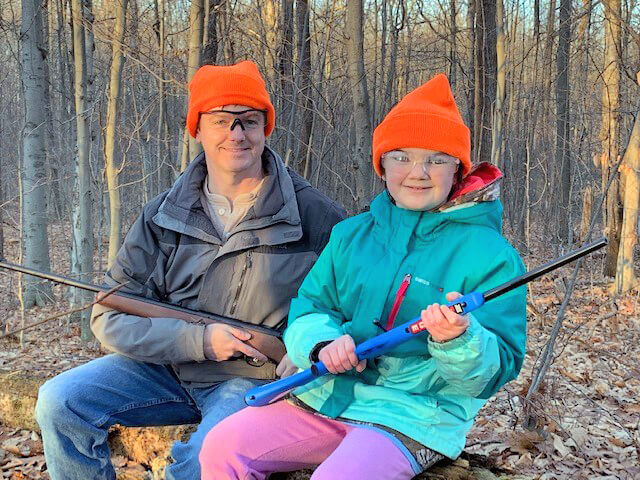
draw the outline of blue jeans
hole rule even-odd
[[[136,361],[120,355],[111,354],[65,372],[48,381],[40,388],[35,412],[37,421],[41,428],[47,466],[52,480],[112,480],[116,478],[107,442],[108,428],[116,423],[126,426],[154,426],[199,423],[198,427],[186,443],[176,442],[170,451],[174,461],[165,471],[167,480],[183,480],[200,479],[200,468],[198,456],[204,438],[208,431],[221,420],[244,407],[244,394],[251,388],[266,381],[243,378],[237,378],[204,388],[184,388],[178,381],[168,367]]]

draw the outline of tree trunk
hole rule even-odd
[[[466,26],[468,34],[468,44],[471,46],[467,60],[467,72],[475,72],[475,45],[476,29],[475,25],[476,13],[476,0],[468,0],[466,20]],[[470,130],[473,141],[474,128],[475,130],[474,121],[475,84],[475,73],[473,74],[466,75],[469,79],[469,87],[467,99],[467,105],[471,106],[467,110],[467,124]]]
[[[55,212],[57,221],[61,220],[59,213],[58,205],[60,204],[59,197],[60,188],[58,183],[59,179],[53,152],[56,152],[53,128],[53,113],[52,94],[53,84],[49,65],[51,54],[48,0],[44,0],[41,8],[42,18],[42,30],[43,46],[46,50],[44,64],[45,101],[45,119],[44,126],[46,127],[45,144],[45,167],[47,170],[47,181],[48,187],[46,193],[46,204],[53,207],[51,213]]]
[[[578,52],[580,52],[581,65],[583,69],[580,71],[586,72],[589,59],[589,42],[588,42],[591,23],[592,0],[582,0],[582,8],[584,9],[584,13],[579,21],[576,34],[576,40],[578,43]]]
[[[59,119],[65,126],[59,134],[60,159],[56,159],[52,168],[54,172],[55,178],[60,178],[61,183],[65,178],[72,176],[73,162],[64,161],[74,155],[73,148],[75,141],[73,137],[72,116],[73,102],[69,100],[73,97],[73,84],[70,66],[71,62],[69,53],[72,49],[68,47],[65,31],[65,24],[63,0],[56,0],[56,20],[57,60],[56,67],[58,79],[58,89],[61,95],[52,95],[53,101],[57,102]],[[58,208],[62,217],[71,216],[71,202],[61,200]],[[62,189],[62,183],[58,186]]]
[[[301,101],[302,125],[298,142],[298,149],[296,159],[296,163],[300,165],[299,171],[305,178],[309,179],[312,166],[311,144],[313,123],[314,123],[314,105],[311,86],[311,40],[309,16],[309,6],[307,0],[298,0],[296,7],[297,13],[298,41],[298,61],[300,65],[300,89]]]
[[[116,123],[118,115],[118,104],[120,96],[122,71],[124,60],[121,46],[124,40],[125,18],[128,0],[119,0],[115,7],[115,15],[114,38],[112,42],[112,60],[110,76],[105,137],[105,166],[109,201],[110,223],[108,257],[108,267],[110,268],[120,248],[122,239],[121,226],[121,201],[119,183],[120,168],[116,159]]]
[[[496,0],[476,0],[475,17],[475,46],[474,50],[475,60],[474,71],[475,83],[473,135],[472,147],[474,152],[473,158],[476,163],[484,161],[491,162],[492,114],[496,91],[497,68],[496,45]]]
[[[559,238],[565,242],[569,240],[571,172],[570,145],[570,112],[569,59],[571,39],[571,0],[561,0],[559,16],[559,40],[557,58],[556,105],[556,160],[560,166],[558,175],[560,180],[556,184],[559,188],[560,197],[557,202],[557,215],[556,222]]]
[[[90,92],[95,79],[94,64],[94,58],[95,44],[93,30],[92,28],[84,28],[85,40],[85,52],[86,74],[87,92]],[[85,20],[85,24],[89,26],[93,25],[94,16],[92,12],[92,0],[82,0],[83,10],[83,17]]]
[[[397,78],[397,70],[399,42],[399,36],[400,32],[404,27],[404,21],[405,13],[403,5],[397,5],[394,11],[392,7],[392,14],[390,18],[391,28],[391,51],[389,61],[388,72],[387,74],[383,107],[382,116],[386,115],[394,103],[396,86]]]
[[[624,178],[624,186],[623,219],[622,223],[621,242],[617,260],[617,267],[615,283],[615,290],[617,294],[623,294],[635,286],[636,282],[634,271],[634,249],[637,242],[638,209],[640,205],[639,178],[640,166],[640,109],[638,109],[634,125],[622,163],[622,174]],[[640,71],[636,76],[640,85]]]
[[[206,41],[203,46],[202,65],[212,65],[216,64],[218,52],[218,36],[217,31],[218,17],[217,13],[220,0],[209,0],[208,3],[208,17],[206,26]]]
[[[506,42],[504,28],[504,13],[503,0],[496,0],[496,52],[497,70],[496,93],[495,107],[493,113],[493,121],[491,149],[491,162],[500,168],[503,168],[501,155],[502,145],[502,129],[504,114],[504,106],[506,91],[506,74],[505,51]]]
[[[268,84],[272,84],[276,74],[276,59],[274,55],[274,49],[278,44],[278,21],[277,14],[278,8],[276,0],[264,0],[264,7],[260,9],[260,15],[264,33],[263,40],[265,42],[264,53],[264,57],[265,79]],[[259,8],[262,2],[258,2]]]
[[[289,127],[293,122],[295,117],[294,95],[293,60],[293,34],[294,30],[293,9],[293,0],[282,0],[281,6],[280,27],[282,33],[281,42],[279,49],[279,69],[281,85],[281,102],[280,109],[282,112],[282,123],[285,127],[284,138],[284,159],[287,164],[291,155],[292,132]]]
[[[603,0],[605,11],[604,33],[605,39],[605,61],[602,77],[604,82],[602,100],[602,128],[601,132],[602,150],[602,180],[603,190],[607,183],[613,167],[617,162],[620,148],[619,136],[620,80],[620,27],[619,20],[621,9],[620,0]],[[622,211],[620,203],[619,181],[617,177],[612,183],[607,193],[606,204],[606,220],[609,242],[604,267],[604,275],[614,277],[616,273],[622,222]]]
[[[371,149],[371,139],[370,108],[364,64],[363,4],[362,0],[348,0],[346,16],[348,65],[347,74],[351,88],[353,103],[353,108],[355,147],[352,158],[352,167],[355,178],[356,192],[356,209],[361,212],[369,203],[371,197],[370,182],[372,170],[370,159]]]
[[[201,57],[203,22],[204,13],[203,0],[192,0],[189,13],[189,21],[190,29],[187,72],[187,83],[189,83],[200,66],[201,62]],[[195,141],[189,134],[185,125],[183,140],[187,145],[182,144],[182,152],[180,164],[182,172],[186,167],[200,152],[201,150],[200,144]]]
[[[450,33],[451,37],[450,46],[450,59],[448,76],[452,91],[456,92],[455,89],[457,78],[457,13],[457,9],[456,0],[450,0],[449,4],[450,26]]]
[[[76,117],[76,138],[75,187],[73,191],[73,236],[71,260],[71,271],[86,281],[90,281],[93,268],[93,197],[91,189],[90,144],[86,96],[87,92],[85,43],[86,37],[84,31],[86,20],[84,16],[83,2],[79,0],[73,0],[72,5],[73,27],[74,81],[74,90]],[[90,312],[84,310],[80,316],[81,322],[81,337],[85,342],[93,338],[89,326]],[[71,305],[76,307],[90,300],[91,295],[86,292],[76,289],[71,291]]]
[[[155,0],[156,9],[156,36],[158,44],[160,59],[160,69],[158,82],[158,102],[157,145],[156,154],[157,190],[154,194],[161,192],[169,188],[173,181],[173,170],[168,159],[170,158],[168,125],[166,109],[165,76],[165,39],[166,35],[165,30],[165,0]]]
[[[534,36],[536,44],[540,43],[539,42],[540,28],[540,0],[534,0]]]
[[[579,235],[579,239],[582,243],[587,240],[587,236],[591,221],[592,214],[593,200],[593,190],[591,186],[587,186],[583,191],[582,200],[582,210],[580,228]]]
[[[543,60],[542,69],[541,89],[535,93],[539,100],[533,104],[536,108],[535,115],[540,111],[540,122],[544,125],[549,125],[551,121],[549,118],[551,114],[549,105],[552,105],[552,92],[551,88],[553,73],[552,63],[555,41],[555,37],[554,32],[555,28],[556,8],[556,0],[549,0],[546,24],[546,36],[542,56]],[[554,192],[556,176],[554,172],[556,165],[554,161],[553,155],[546,155],[545,162],[546,173],[545,178],[546,185],[545,186],[548,192]],[[553,205],[554,195],[550,194],[544,196],[543,206],[545,214],[548,218],[552,218],[555,210]],[[556,238],[556,231],[551,232],[554,228],[554,222],[548,221],[543,223],[543,234],[545,238]],[[548,135],[537,135],[534,131],[534,137],[537,137],[537,143],[541,144],[547,140]],[[554,141],[552,138],[547,141]],[[533,152],[534,156],[538,152]]]
[[[3,168],[3,155],[0,155],[0,258],[4,258],[4,249],[3,220],[4,199],[3,188],[3,180],[2,176]],[[2,119],[0,116],[0,151],[2,151],[3,127]]]
[[[24,262],[27,266],[46,271],[50,270],[49,250],[47,228],[45,145],[46,126],[45,121],[46,117],[45,108],[46,90],[44,65],[46,50],[42,36],[42,0],[22,0],[21,40],[22,60],[22,77],[25,111],[23,142],[22,188],[23,196],[23,228]],[[43,305],[52,294],[49,283],[25,281],[23,293],[25,307],[29,308],[34,305]]]
[[[221,21],[221,33],[223,52],[223,58],[227,65],[235,63],[236,61],[234,38],[232,30],[236,22],[234,8],[236,7],[229,1],[223,1],[221,4],[221,13],[220,17]]]

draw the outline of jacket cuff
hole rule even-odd
[[[186,328],[184,333],[183,350],[187,356],[194,361],[201,362],[206,360],[204,353],[204,343],[205,325],[197,324],[187,324],[188,328]]]
[[[429,334],[428,347],[430,351],[440,351],[445,352],[466,346],[472,341],[478,339],[483,333],[483,328],[479,323],[472,313],[468,313],[469,320],[469,324],[466,330],[462,334],[455,338],[444,342],[436,342]]]

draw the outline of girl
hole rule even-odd
[[[461,119],[446,77],[441,73],[403,98],[376,128],[373,138],[373,166],[388,188],[373,200],[370,211],[341,222],[333,230],[330,241],[301,286],[292,304],[284,339],[290,358],[299,368],[308,368],[313,361],[321,360],[331,373],[295,390],[290,397],[265,407],[245,409],[221,422],[206,436],[200,456],[203,479],[264,479],[271,473],[318,466],[312,480],[361,479],[375,480],[410,479],[446,456],[454,460],[464,448],[466,435],[481,407],[500,387],[518,375],[525,351],[526,318],[525,287],[511,291],[470,314],[459,316],[440,304],[458,298],[459,292],[484,291],[524,272],[520,257],[501,234],[501,205],[497,195],[501,172],[487,163],[470,170],[470,132]],[[416,316],[419,311],[428,332],[404,343],[374,361],[358,361],[354,346]]]

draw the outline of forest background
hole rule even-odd
[[[248,58],[259,64],[276,109],[276,128],[268,142],[290,166],[354,214],[364,209],[383,185],[372,175],[370,156],[372,130],[400,97],[441,71],[447,73],[463,117],[472,130],[473,162],[490,161],[505,171],[502,194],[505,233],[532,267],[602,234],[610,240],[606,251],[592,256],[580,271],[570,267],[530,285],[528,362],[518,383],[488,407],[507,417],[501,425],[539,435],[529,446],[514,450],[507,440],[486,443],[480,427],[477,448],[502,445],[503,466],[544,470],[563,443],[571,440],[560,462],[586,472],[623,478],[627,461],[638,463],[640,435],[623,416],[639,413],[639,372],[629,360],[638,347],[637,233],[640,160],[640,7],[637,0],[501,0],[373,1],[237,0],[0,0],[0,258],[98,283],[121,244],[122,238],[146,202],[166,189],[200,150],[184,130],[189,79],[201,64],[229,64]],[[87,311],[12,334],[33,322],[90,303],[90,296],[3,272],[0,326],[5,333],[0,368],[47,371],[46,376],[99,354],[87,325]],[[622,450],[595,468],[584,435],[573,435],[569,426],[586,411],[593,413],[581,428],[591,436],[602,419],[615,418],[616,433],[600,425],[603,435],[617,440],[594,449]],[[51,355],[51,341],[60,343]],[[552,439],[550,451],[541,448]]]

